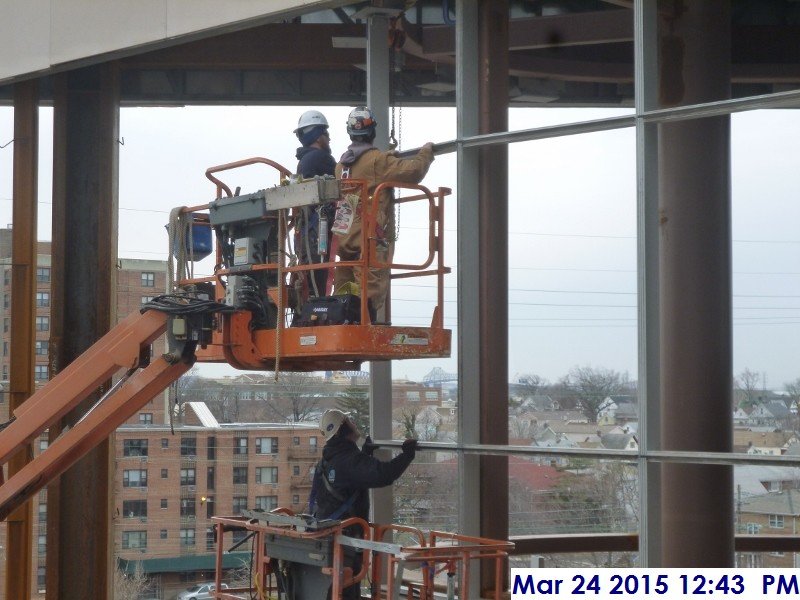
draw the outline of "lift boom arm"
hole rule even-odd
[[[129,369],[129,375],[99,400],[73,427],[66,431],[44,451],[3,483],[0,469],[0,520],[5,519],[10,513],[100,443],[150,400],[191,368],[194,361],[194,342],[185,343],[181,351],[162,355],[148,364],[149,346],[167,327],[168,315],[151,309],[143,314],[134,313],[120,323],[30,398],[16,411],[7,427],[0,432],[0,465],[4,465],[17,452],[74,408],[121,368]]]

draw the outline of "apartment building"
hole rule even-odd
[[[797,535],[800,524],[800,490],[793,488],[746,498],[737,503],[738,533],[757,535]],[[737,553],[737,562],[739,567],[778,568],[797,568],[800,564],[800,555],[789,552],[774,551],[766,553]]]
[[[190,584],[213,579],[215,543],[211,517],[217,515],[236,515],[247,509],[269,510],[281,506],[300,512],[305,510],[311,486],[311,472],[320,455],[323,440],[314,424],[219,424],[203,402],[188,402],[183,424],[173,430],[167,425],[124,425],[116,433],[115,506],[115,549],[124,567],[131,571],[137,561],[152,583],[152,596],[167,599]],[[245,544],[239,564],[235,560],[225,565],[234,569],[249,560],[249,547]]]
[[[119,259],[117,267],[116,317],[118,322],[140,308],[142,303],[165,291],[166,283],[166,261],[131,259]],[[49,378],[49,350],[51,295],[51,242],[41,240],[37,245],[35,316],[36,327],[34,376],[37,386],[44,384]],[[0,358],[0,385],[2,392],[7,391],[10,368],[12,259],[11,252],[13,231],[10,227],[0,230],[0,270],[2,274],[2,303],[0,307],[2,354]],[[32,585],[34,598],[44,598],[46,547],[46,502],[47,494],[44,489],[34,501],[33,518],[33,562],[36,575]],[[148,405],[148,409],[134,418],[147,422],[164,422],[164,403],[160,396]],[[7,395],[3,392],[0,397],[0,423],[8,419],[9,408]],[[48,447],[46,434],[34,442],[35,456]],[[5,547],[6,523],[1,523],[0,528],[0,547]],[[0,581],[4,581],[6,564],[4,558],[0,562]],[[164,342],[160,340],[154,344],[154,351],[162,351]]]

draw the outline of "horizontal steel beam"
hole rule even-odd
[[[595,534],[532,535],[511,536],[509,540],[516,544],[510,555],[552,554],[602,552],[638,552],[639,535],[635,533],[599,533]],[[735,551],[740,552],[800,552],[800,535],[735,535]]]
[[[666,450],[643,452],[624,450],[573,448],[560,448],[508,445],[463,444],[428,442],[422,442],[417,444],[420,451],[429,451],[487,455],[498,455],[563,456],[602,460],[612,459],[633,462],[641,459],[663,463],[735,465],[775,465],[800,467],[800,457],[790,456],[755,455],[742,453],[671,451]],[[403,442],[392,440],[377,440],[373,442],[377,446],[400,449]]]

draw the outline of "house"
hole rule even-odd
[[[554,411],[559,410],[560,406],[559,402],[553,399],[548,395],[538,394],[522,399],[521,406],[528,410],[541,411]]]
[[[751,412],[747,424],[753,426],[763,426],[786,427],[791,424],[792,416],[791,412],[782,401],[772,401],[756,405]]]
[[[636,395],[611,395],[605,398],[598,411],[598,423],[612,425],[621,423],[638,421],[638,401]]]
[[[753,454],[781,455],[794,436],[788,432],[780,431],[775,431],[771,428],[759,428],[735,429],[733,433],[733,446],[734,452],[739,452]]]
[[[734,426],[745,426],[749,421],[750,416],[748,412],[744,408],[739,407],[734,411],[733,418]]]
[[[737,522],[739,532],[749,534],[794,535],[800,523],[800,489],[789,489],[779,492],[759,495],[744,499],[737,504]],[[753,555],[745,554],[739,557],[739,564],[752,565],[767,568],[791,568],[795,566],[793,553],[771,552],[767,554]]]
[[[745,498],[762,495],[769,492],[774,493],[791,489],[800,489],[800,468],[796,467],[773,466],[769,465],[739,465],[734,470],[734,482],[736,498]]]
[[[633,434],[627,433],[610,433],[601,436],[601,441],[602,447],[606,449],[627,450],[638,450],[638,440]]]

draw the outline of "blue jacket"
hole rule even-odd
[[[343,519],[352,516],[368,520],[369,510],[369,500],[368,489],[388,486],[400,477],[415,457],[414,451],[399,454],[389,461],[382,461],[362,451],[354,442],[339,436],[335,436],[328,441],[323,449],[321,469],[316,469],[314,485],[316,489],[316,517],[326,518],[335,513],[343,502],[330,494],[322,480],[322,469],[326,469],[326,474],[331,485],[340,497],[346,501],[355,493],[356,497],[349,511],[339,518]]]
[[[314,147],[301,147],[297,149],[296,156],[298,160],[297,173],[305,178],[310,178],[315,176],[334,175],[336,163],[329,150],[325,150]]]

